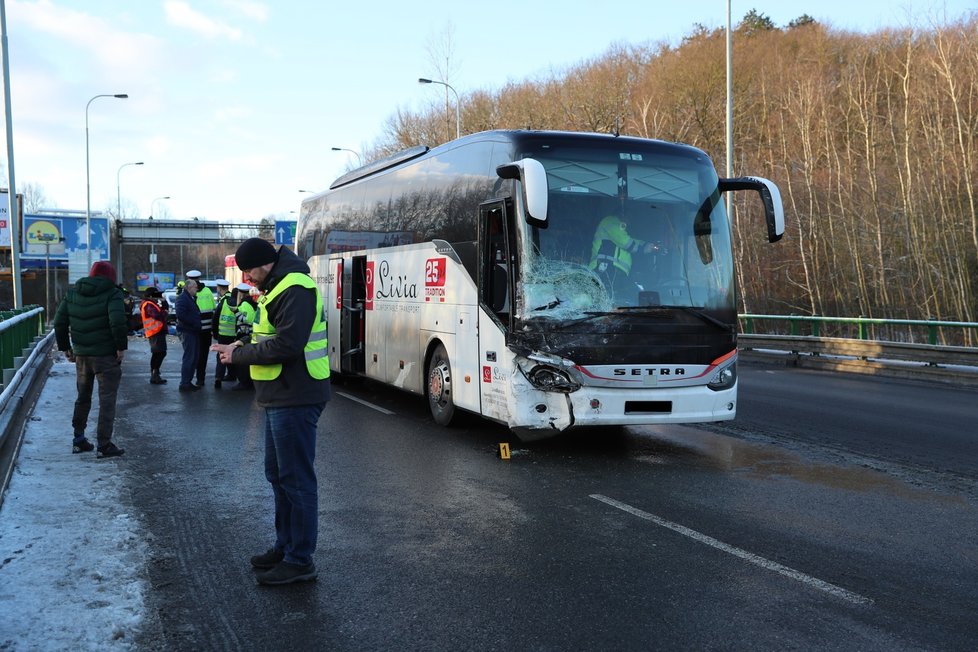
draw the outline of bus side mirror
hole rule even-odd
[[[501,178],[521,181],[523,205],[526,210],[526,221],[533,226],[545,228],[547,224],[548,198],[548,183],[545,169],[539,161],[531,158],[526,158],[519,161],[503,164],[496,168],[497,175]]]
[[[763,203],[764,207],[768,233],[768,239],[771,243],[779,241],[785,232],[783,207],[780,192],[777,186],[769,180],[758,177],[739,177],[737,178],[723,178],[719,180],[719,190],[723,192],[741,190],[756,190],[759,194]]]

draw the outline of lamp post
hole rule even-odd
[[[731,20],[731,1],[727,0],[726,25],[726,37],[725,41],[726,49],[726,162],[725,173],[728,178],[733,177],[733,113],[732,68],[732,43]],[[729,221],[733,222],[732,207],[732,193],[726,193],[726,207]]]
[[[154,218],[153,217],[155,203],[161,200],[168,200],[172,198],[169,196],[162,196],[154,199],[151,203],[150,219]]]
[[[331,147],[332,151],[344,151],[353,153],[357,158],[359,167],[362,167],[362,159],[359,153],[354,150],[345,148],[335,147]]]
[[[121,165],[117,172],[117,220],[121,220],[121,200],[120,179],[121,171],[124,167],[129,166],[144,165],[144,162],[132,162]],[[118,256],[117,281],[121,283],[123,276],[123,249],[121,239],[120,239],[118,247]]]
[[[86,159],[86,245],[88,269],[90,269],[92,264],[91,247],[91,218],[90,195],[90,168],[89,145],[89,122],[88,118],[90,105],[95,100],[102,97],[110,97],[122,99],[128,98],[128,94],[100,94],[92,97],[86,105],[85,114]]]
[[[156,255],[155,250],[155,241],[151,245],[150,261],[151,265],[151,286],[157,286],[155,274]],[[150,219],[154,218],[153,217],[155,202],[162,200],[169,200],[171,196],[162,196],[154,199],[151,203],[151,210]]]
[[[132,162],[121,165],[117,172],[117,219],[121,219],[121,198],[120,179],[121,171],[124,167],[131,166],[137,166],[144,165],[144,162]]]
[[[421,84],[436,84],[445,86],[448,89],[455,95],[456,101],[455,111],[456,113],[456,138],[460,138],[460,102],[458,94],[454,88],[446,82],[424,78],[419,78],[418,81]]]

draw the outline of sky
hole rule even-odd
[[[93,211],[122,209],[126,217],[198,218],[234,222],[293,218],[306,191],[322,191],[383,136],[385,123],[398,112],[443,105],[446,87],[418,84],[419,76],[449,82],[461,99],[476,90],[498,90],[508,82],[544,78],[604,54],[613,45],[676,44],[698,24],[714,29],[726,25],[725,0],[633,0],[604,4],[581,0],[497,0],[490,4],[437,0],[412,5],[384,0],[364,2],[263,0],[5,0],[6,7],[15,180],[18,191],[26,184],[38,185],[54,208],[85,211],[87,176]],[[833,28],[863,32],[955,20],[978,10],[978,0],[904,2],[900,0],[731,0],[734,25],[753,7],[781,27],[804,13]],[[434,62],[450,33],[453,50],[448,74]],[[127,93],[128,99],[94,96]],[[88,166],[86,162],[86,118],[88,125]]]
[[[58,354],[31,418],[27,421],[22,447],[0,510],[0,620],[0,650],[129,650],[146,614],[146,536],[124,506],[127,466],[112,460],[96,460],[94,453],[70,455],[70,433],[66,437],[64,412],[51,407],[71,405],[75,397],[75,366]]]

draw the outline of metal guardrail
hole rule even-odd
[[[945,322],[933,320],[896,320],[760,315],[741,315],[745,332],[738,337],[739,347],[747,359],[754,358],[778,359],[789,365],[903,378],[920,378],[967,386],[978,386],[978,348],[973,347],[936,344],[938,332],[948,329],[978,329],[978,324],[969,322]],[[870,340],[868,330],[871,325],[887,326],[908,326],[925,329],[929,343]],[[859,338],[822,337],[818,326],[827,322],[855,325],[858,329]],[[791,334],[757,334],[752,332],[761,320],[790,323]],[[809,322],[813,335],[798,335],[798,325]]]
[[[9,311],[0,311],[0,361],[3,383],[0,395],[0,504],[10,478],[19,447],[23,425],[35,402],[46,377],[46,371],[52,363],[47,354],[54,342],[54,331],[44,332],[44,309],[38,306],[29,306],[25,308]]]
[[[25,349],[39,336],[44,334],[44,309],[39,306],[33,305],[22,308],[6,311],[0,311],[0,369],[11,369],[15,367],[15,359],[23,356]]]
[[[789,331],[787,334],[794,336],[802,334],[799,327],[807,323],[811,336],[819,338],[822,334],[822,325],[832,325],[842,328],[855,326],[856,339],[863,340],[875,339],[887,340],[881,337],[871,337],[873,330],[895,330],[895,327],[903,326],[908,340],[913,343],[916,333],[926,333],[927,344],[936,345],[943,339],[947,340],[947,330],[957,331],[959,335],[971,336],[971,331],[978,332],[978,323],[953,321],[926,320],[886,319],[859,317],[852,318],[815,316],[742,314],[738,316],[742,324],[742,332],[746,334],[755,334],[757,325],[761,322],[772,322],[777,325],[787,323]],[[953,338],[960,341],[965,338]]]

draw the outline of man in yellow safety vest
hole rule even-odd
[[[251,565],[260,571],[256,579],[262,584],[279,585],[315,579],[318,574],[313,560],[318,534],[318,486],[315,467],[316,424],[331,395],[325,309],[320,292],[309,274],[309,267],[285,246],[277,250],[266,240],[251,237],[236,250],[235,259],[245,279],[254,282],[263,293],[259,301],[250,342],[212,345],[224,364],[249,364],[255,387],[257,404],[265,408],[265,474],[272,487],[275,503],[275,542],[268,552],[251,557]]]
[[[212,333],[213,339],[222,344],[232,343],[236,338],[237,304],[233,293],[229,292],[229,281],[222,278],[216,281],[218,293],[212,321]],[[233,382],[237,380],[234,366],[224,365],[221,361],[218,353],[215,368],[215,379],[214,384],[215,388],[221,388],[223,381]]]

